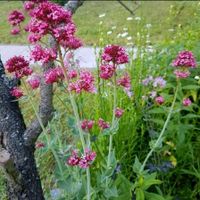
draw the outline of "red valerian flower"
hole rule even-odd
[[[91,149],[86,149],[85,152],[84,156],[82,156],[79,162],[79,167],[84,169],[88,168],[95,159],[96,157],[96,152],[89,150]]]
[[[131,82],[130,77],[128,73],[125,73],[124,76],[123,76],[119,79],[117,80],[117,84],[129,90],[130,90],[131,86]]]
[[[92,120],[86,120],[86,119],[81,122],[81,127],[82,129],[87,131],[91,129],[92,129],[93,125],[94,125],[94,121]]]
[[[110,45],[106,46],[102,55],[102,60],[108,62],[112,61],[113,63],[118,64],[123,64],[128,63],[128,56],[124,48],[120,46],[116,45]]]
[[[48,61],[52,61],[56,59],[57,55],[55,49],[49,48],[43,48],[39,45],[37,44],[31,52],[31,59],[33,59],[35,61],[40,61],[44,64],[50,62]]]
[[[115,111],[115,115],[118,119],[119,118],[123,115],[124,111],[124,110],[120,108],[116,108]]]
[[[190,76],[190,72],[187,70],[175,70],[174,73],[175,74],[177,78],[186,78]]]
[[[110,126],[109,122],[105,122],[101,117],[98,121],[98,126],[102,129],[106,129],[110,127]]]
[[[32,88],[33,89],[35,89],[39,87],[40,83],[40,77],[37,75],[35,74],[31,74],[33,75],[29,76],[27,80],[26,80],[28,83]]]
[[[34,7],[34,2],[30,1],[25,1],[23,6],[26,11],[32,10]]]
[[[155,98],[156,103],[160,105],[162,105],[164,103],[164,99],[163,96],[159,96]]]
[[[192,52],[190,51],[181,51],[173,62],[172,65],[175,67],[180,67],[195,68],[197,65],[196,61]]]
[[[18,78],[22,78],[20,77],[31,75],[32,71],[33,70],[29,68],[29,62],[25,60],[23,56],[15,56],[11,58],[6,62],[5,67],[5,69],[10,73],[14,73],[14,75]]]
[[[72,153],[72,155],[68,158],[67,163],[67,164],[71,166],[75,166],[79,164],[80,158],[78,155],[78,151],[77,150],[73,150]]]
[[[17,99],[23,96],[23,94],[22,90],[18,87],[14,87],[10,92],[13,97],[14,95]]]
[[[89,71],[81,71],[80,74],[79,79],[77,81],[70,83],[68,88],[70,92],[71,91],[75,91],[77,93],[81,93],[83,91],[91,93],[95,93],[96,91],[94,84],[94,78],[91,72]]]
[[[44,74],[45,82],[48,84],[53,84],[51,83],[57,82],[63,79],[64,79],[64,73],[62,68],[60,67],[55,67],[57,68],[50,69]]]
[[[12,29],[11,32],[12,35],[18,35],[20,33],[20,29],[17,27],[16,27]]]
[[[184,98],[182,102],[182,103],[185,107],[190,106],[192,102],[191,101],[189,98]]]
[[[71,12],[70,12],[66,10],[60,6],[54,3],[48,1],[40,3],[36,8],[35,8],[30,12],[30,16],[37,19],[47,23],[48,24],[53,27],[53,26],[57,26],[64,23],[68,23],[71,22]]]
[[[19,10],[16,10],[12,11],[9,15],[8,20],[11,25],[14,26],[18,25],[25,20],[25,18],[22,12],[18,11]]]
[[[105,79],[106,80],[111,78],[115,72],[116,68],[112,65],[107,64],[105,65],[101,65],[100,68],[100,78]]]

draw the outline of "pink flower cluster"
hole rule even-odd
[[[120,108],[116,108],[115,111],[115,115],[117,118],[121,118],[124,112],[124,110]]]
[[[33,59],[35,61],[40,61],[44,64],[50,62],[48,61],[52,61],[55,60],[57,56],[56,51],[55,49],[47,48],[45,48],[45,49],[41,47],[41,46],[37,44],[31,52],[31,59]]]
[[[68,86],[69,91],[75,91],[77,93],[82,93],[80,92],[85,91],[91,93],[95,93],[96,91],[94,84],[94,78],[91,72],[87,71],[81,71],[79,76],[78,80],[77,80],[74,82],[69,83],[69,88]]]
[[[125,73],[122,77],[117,80],[117,84],[127,89],[128,90],[132,89],[131,88],[131,82],[130,77],[128,73]]]
[[[179,69],[174,71],[174,75],[175,74],[177,78],[187,78],[190,74],[189,70],[187,69],[192,68],[196,68],[197,64],[193,54],[191,51],[182,51],[182,53],[181,51],[173,62],[172,64],[174,67],[178,67]]]
[[[116,70],[116,65],[121,64],[127,63],[128,61],[128,56],[126,53],[124,48],[120,46],[116,45],[108,45],[104,50],[102,55],[102,59],[103,63],[100,67],[100,78],[104,79],[106,80],[111,78],[114,74]]]
[[[26,11],[29,11],[33,9],[34,7],[34,2],[30,1],[25,1],[23,6]]]
[[[74,49],[76,49],[82,46],[82,42],[77,38],[75,36],[76,28],[71,18],[71,13],[60,6],[56,4],[49,1],[40,1],[40,4],[38,1],[34,3],[39,3],[38,5],[34,4],[31,2],[26,2],[24,6],[25,10],[29,11],[29,15],[31,16],[31,19],[25,30],[29,32],[30,33],[28,37],[29,42],[31,43],[35,43],[39,41],[44,36],[48,34],[52,35],[56,40],[59,44],[65,48]]]
[[[9,23],[13,26],[13,30],[12,28],[11,33],[12,35],[16,35],[20,33],[20,26],[19,26],[21,22],[22,22],[26,19],[25,18],[22,12],[18,11],[19,10],[15,10],[13,11],[9,14],[8,19]]]
[[[192,52],[190,51],[181,51],[173,62],[172,65],[175,67],[180,67],[195,68],[197,65],[196,61]]]
[[[48,24],[52,24],[50,25],[55,26],[60,25],[64,23],[68,23],[71,22],[71,13],[60,6],[54,3],[48,1],[44,1],[42,2],[30,12],[30,16],[37,19],[47,23]]]
[[[81,158],[78,154],[78,151],[77,150],[73,150],[72,153],[72,155],[68,158],[67,163],[68,165],[73,166],[79,166],[81,168],[85,169],[89,167],[90,167],[90,166],[95,159],[96,157],[96,152],[94,152],[88,149],[86,149],[84,155],[81,156]]]
[[[12,96],[16,97],[17,99],[23,96],[23,93],[21,89],[17,87],[14,87],[10,92]]]
[[[182,102],[182,104],[186,107],[191,105],[192,103],[190,99],[188,98],[184,98]]]
[[[14,26],[18,25],[25,20],[25,18],[22,12],[18,11],[19,10],[15,10],[11,12],[8,17],[8,20],[11,25]]]
[[[71,70],[67,72],[67,75],[68,79],[72,79],[77,77],[78,75],[77,71],[75,70]]]
[[[98,121],[98,125],[101,129],[105,129],[110,128],[110,126],[109,122],[104,121],[101,117]]]
[[[112,65],[111,64],[107,64],[105,65],[101,65],[100,68],[100,78],[105,79],[106,80],[111,78],[115,72],[116,68]]]
[[[40,77],[38,75],[34,74],[30,75],[32,76],[29,76],[27,80],[26,80],[33,90],[34,89],[35,89],[39,87],[40,83]]]
[[[81,128],[86,131],[90,131],[88,130],[92,129],[93,125],[94,125],[94,121],[92,120],[85,120],[87,119],[83,120],[81,124]]]
[[[124,48],[120,46],[116,45],[108,45],[107,48],[106,46],[102,55],[102,60],[106,62],[113,62],[115,64],[123,64],[128,63],[128,55],[126,53]]]
[[[190,73],[187,69],[183,69],[181,70],[174,70],[174,74],[175,74],[177,78],[187,78],[190,74]]]
[[[124,88],[124,92],[130,97],[132,96],[131,87],[131,81],[130,77],[128,73],[125,73],[122,77],[117,80],[117,85],[122,86]]]
[[[48,84],[52,84],[56,82],[58,82],[63,79],[64,79],[64,73],[62,68],[61,67],[57,67],[55,68],[50,69],[44,74],[45,82]]]
[[[157,96],[155,99],[156,103],[160,105],[162,105],[164,102],[165,101],[163,96]]]
[[[23,56],[15,56],[11,58],[6,62],[5,67],[5,69],[10,73],[14,73],[14,74],[16,78],[20,78],[24,76],[27,76],[32,74],[32,70],[33,69],[29,68],[29,62],[25,60]]]

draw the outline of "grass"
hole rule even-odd
[[[78,36],[84,41],[85,45],[90,45],[99,44],[99,40],[102,33],[106,36],[108,41],[122,44],[126,45],[128,43],[135,43],[136,35],[137,32],[145,27],[146,24],[152,24],[152,28],[150,32],[152,38],[152,42],[158,42],[163,40],[168,32],[168,29],[173,29],[181,25],[184,29],[186,26],[190,26],[192,19],[196,14],[196,9],[199,4],[194,1],[184,1],[180,2],[176,1],[141,1],[140,5],[133,16],[116,1],[85,1],[83,5],[79,8],[77,12],[74,16],[74,20],[77,26],[78,30]],[[9,12],[14,9],[21,9],[22,2],[17,1],[1,1],[1,5],[0,9],[1,13],[0,24],[0,43],[9,44],[26,44],[26,35],[22,35],[15,37],[9,35],[11,27],[7,22],[7,17]],[[134,1],[123,1],[133,11],[137,6]],[[117,35],[128,31],[128,35],[125,37],[117,37]],[[171,9],[171,15],[173,15],[173,20],[169,21],[169,13]],[[142,17],[142,22],[135,20],[135,17]],[[134,19],[127,22],[127,17],[131,17]],[[99,18],[99,15],[105,14],[105,17]],[[108,35],[106,33],[112,30],[112,34]],[[128,40],[126,38],[132,35],[132,39]],[[101,25],[98,24],[102,21]],[[117,29],[113,29],[114,26]]]

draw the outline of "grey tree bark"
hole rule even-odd
[[[3,170],[7,179],[8,197],[9,200],[44,200],[43,192],[39,175],[37,171],[34,155],[35,148],[34,147],[37,139],[42,132],[42,128],[37,118],[36,118],[26,127],[19,105],[15,98],[11,96],[10,91],[13,87],[17,85],[18,80],[10,80],[6,77],[3,64],[0,58],[0,166]],[[52,97],[53,99],[53,90],[52,85],[46,84],[42,79],[40,89],[40,94],[39,115],[43,125],[45,127],[52,118],[53,108]],[[69,1],[64,7],[74,13],[78,7],[82,5],[83,1],[78,0]],[[48,63],[44,68],[43,74],[47,70],[53,66],[53,63]],[[51,40],[51,45],[55,44],[53,40]]]

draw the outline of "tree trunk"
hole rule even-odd
[[[7,178],[8,192],[8,196],[10,200],[42,200],[44,199],[40,180],[36,168],[34,157],[34,147],[24,145],[24,141],[23,136],[26,129],[24,121],[17,101],[11,96],[10,91],[9,83],[8,79],[6,79],[2,69],[2,63],[1,63],[0,86],[0,142],[0,165],[2,166]]]

